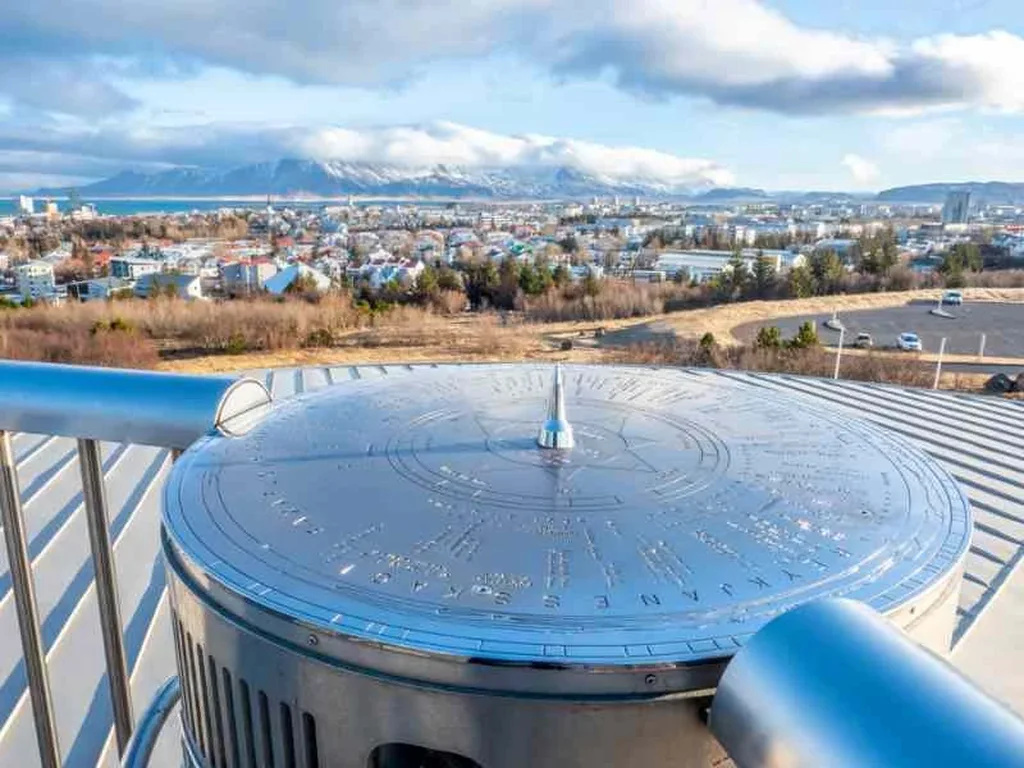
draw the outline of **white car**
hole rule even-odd
[[[943,292],[941,303],[945,305],[961,306],[964,302],[963,293],[960,291],[951,290]]]
[[[903,351],[914,351],[921,352],[923,348],[920,338],[917,334],[909,332],[904,332],[899,335],[897,339],[897,348]]]

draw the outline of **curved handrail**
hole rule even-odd
[[[809,603],[777,617],[758,632],[727,666],[711,706],[708,726],[739,768],[836,768],[936,766],[1024,766],[1024,721],[982,692],[942,659],[918,646],[865,604],[845,599],[828,599]]]
[[[96,440],[142,444],[182,450],[213,429],[235,435],[270,406],[271,398],[263,384],[251,378],[189,375],[133,370],[7,361],[0,361],[0,431],[49,434]]]
[[[128,744],[121,764],[122,768],[146,768],[166,721],[181,698],[181,691],[179,678],[175,676],[169,679],[160,687],[142,716]]]

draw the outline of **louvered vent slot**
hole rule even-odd
[[[250,690],[245,680],[239,679],[239,718],[241,725],[241,737],[242,746],[245,752],[246,760],[245,765],[249,768],[255,768],[257,764],[256,759],[256,749],[252,717]]]
[[[317,739],[316,722],[314,717],[309,712],[303,712],[302,717],[302,738],[305,761],[305,768],[319,768],[319,749]]]
[[[207,749],[205,755],[214,768],[218,768],[217,757],[217,748],[213,728],[213,714],[211,710],[211,701],[205,662],[202,646],[197,643],[195,647],[197,669],[196,670],[200,685],[203,716],[203,727],[207,737]]]
[[[207,657],[207,667],[209,676],[210,698],[208,702],[214,727],[213,731],[216,757],[216,765],[222,768],[227,767],[223,720],[216,662],[212,655]]]
[[[194,717],[194,703],[191,677],[185,652],[184,631],[176,613],[172,613],[173,635],[177,665],[182,692],[182,706],[184,726],[193,743],[198,743],[196,737],[196,725]]]
[[[266,694],[261,691],[258,694],[259,721],[260,741],[264,764],[268,768],[274,768],[274,759],[273,738],[270,720],[269,703]]]
[[[237,718],[235,708],[235,699],[231,675],[227,668],[222,668],[222,695],[224,706],[225,729],[228,737],[228,747],[231,760],[230,765],[236,767],[240,765],[239,756],[239,739]]]
[[[190,634],[186,634],[186,650],[192,687],[194,694],[193,700],[195,704],[195,732],[197,737],[199,750],[205,758],[209,756],[206,744],[207,725],[204,721],[205,711],[205,684],[201,679],[195,656],[195,646]]]
[[[279,706],[281,725],[281,734],[284,768],[295,768],[295,753],[294,733],[291,713],[291,709],[286,703],[282,702]]]

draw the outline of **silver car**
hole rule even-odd
[[[897,339],[897,348],[903,351],[923,351],[923,347],[920,338],[916,333],[908,332],[904,332],[899,335]]]

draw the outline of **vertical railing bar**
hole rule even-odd
[[[132,712],[130,688],[124,644],[113,554],[110,538],[106,496],[99,443],[95,440],[79,438],[78,449],[88,530],[90,541],[101,627],[119,756],[123,755],[131,736],[134,720]]]
[[[32,573],[22,515],[20,492],[9,432],[0,430],[0,507],[19,627],[41,764],[43,768],[60,768],[61,760],[52,700],[46,666],[45,651],[42,639]]]

